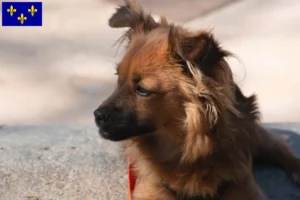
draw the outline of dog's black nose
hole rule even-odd
[[[94,111],[94,115],[96,119],[96,120],[103,121],[107,121],[109,119],[109,115],[107,110],[103,109],[97,109]]]

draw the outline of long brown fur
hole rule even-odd
[[[300,176],[300,159],[292,153],[285,143],[261,127],[259,120],[260,115],[255,96],[245,97],[233,79],[231,70],[225,59],[230,53],[221,47],[210,31],[204,31],[190,32],[182,27],[169,23],[163,16],[160,22],[156,22],[150,14],[145,13],[139,3],[134,0],[125,0],[124,5],[118,8],[116,12],[109,21],[110,26],[116,28],[128,28],[121,41],[127,40],[126,52],[118,68],[118,86],[114,94],[121,90],[125,92],[119,97],[118,103],[135,109],[139,122],[150,121],[155,124],[156,130],[149,134],[130,138],[122,142],[125,152],[135,163],[135,168],[138,178],[133,199],[164,200],[186,199],[190,197],[209,197],[213,199],[230,200],[258,200],[267,199],[254,182],[252,174],[252,167],[253,157],[269,161],[280,166],[299,184]],[[137,84],[154,93],[148,97],[141,97],[133,92]]]

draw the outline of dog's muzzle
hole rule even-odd
[[[135,136],[139,136],[147,134],[152,132],[156,129],[154,125],[148,121],[141,123],[138,122],[137,117],[135,112],[126,111],[119,108],[114,107],[110,106],[99,106],[94,112],[95,122],[99,129],[99,133],[103,138],[114,141],[119,141],[127,139]]]

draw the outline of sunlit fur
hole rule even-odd
[[[245,97],[233,79],[231,70],[225,58],[232,55],[221,47],[211,32],[203,30],[193,32],[171,23],[162,17],[160,22],[156,22],[150,14],[145,13],[139,3],[134,0],[125,0],[124,5],[119,7],[109,21],[109,25],[114,28],[127,28],[126,34],[118,41],[127,43],[125,53],[118,67],[118,85],[112,97],[103,103],[100,108],[110,105],[117,106],[121,113],[125,109],[135,113],[138,124],[150,122],[156,130],[139,136],[130,136],[122,142],[125,154],[135,165],[135,169],[138,177],[133,199],[147,199],[151,200],[162,199],[170,200],[198,196],[209,196],[223,200],[251,200],[266,199],[254,182],[252,175],[253,156],[279,165],[299,184],[300,161],[281,140],[276,139],[259,124],[259,112],[255,96]],[[151,96],[143,97],[133,92],[137,84],[153,92]],[[115,121],[116,126],[126,127],[131,125],[124,122]]]

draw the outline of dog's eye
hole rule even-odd
[[[140,86],[137,86],[135,90],[135,92],[142,96],[148,96],[152,93],[149,91],[148,91]]]

